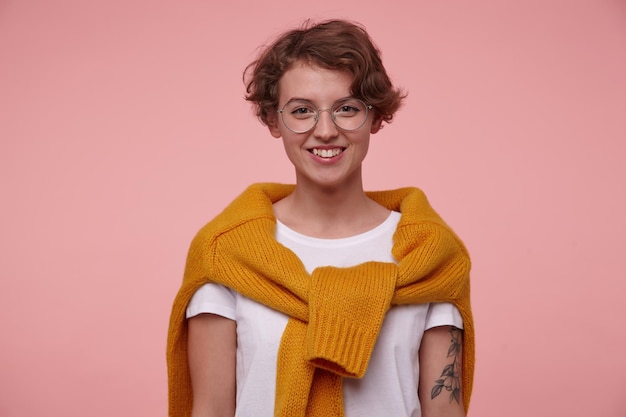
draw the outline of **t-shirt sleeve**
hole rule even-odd
[[[203,313],[212,313],[232,320],[236,319],[235,311],[236,309],[236,301],[234,292],[228,288],[218,284],[208,283],[200,287],[193,295],[186,309],[186,317],[190,318]]]
[[[459,329],[463,329],[463,322],[462,317],[456,306],[450,303],[430,303],[426,318],[425,330],[440,326],[453,326]]]

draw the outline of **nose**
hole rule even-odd
[[[333,120],[332,117],[331,109],[319,109],[318,119],[314,129],[314,135],[321,140],[327,141],[337,136],[338,134],[338,129]]]

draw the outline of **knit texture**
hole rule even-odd
[[[271,205],[293,191],[294,185],[265,183],[252,185],[219,215],[198,232],[190,246],[182,285],[175,299],[170,320],[167,349],[170,417],[187,417],[191,414],[192,394],[187,358],[187,329],[185,313],[188,302],[198,288],[208,282],[219,283],[290,317],[282,338],[278,354],[275,411],[276,417],[321,416],[343,416],[342,377],[359,378],[364,376],[385,315],[391,305],[436,302],[450,302],[458,308],[464,322],[462,392],[466,410],[471,396],[474,366],[474,331],[470,305],[470,260],[464,245],[430,206],[425,196],[418,188],[408,188],[367,193],[369,197],[391,210],[400,211],[402,215],[394,235],[392,253],[398,263],[369,262],[348,268],[320,267],[309,274],[297,256],[274,239],[276,222]]]

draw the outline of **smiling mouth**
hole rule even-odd
[[[309,150],[309,152],[313,153],[313,154],[322,158],[331,158],[336,156],[342,153],[345,149],[346,148],[340,148],[324,149],[314,148]]]

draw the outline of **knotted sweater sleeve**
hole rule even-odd
[[[311,288],[309,296],[309,323],[307,337],[307,358],[314,366],[325,369],[344,377],[360,378],[364,376],[385,315],[389,308],[396,284],[397,266],[390,263],[371,262],[348,268],[325,267],[314,270],[311,279]]]

